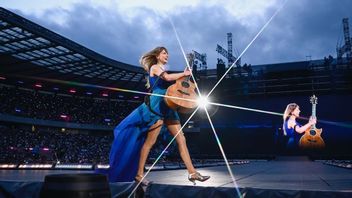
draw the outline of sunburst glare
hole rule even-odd
[[[201,96],[197,98],[197,103],[200,108],[204,109],[208,107],[209,105],[209,101],[208,97]]]

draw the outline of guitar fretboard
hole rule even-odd
[[[316,118],[316,104],[314,103],[312,103],[312,117]],[[313,126],[312,124],[312,129],[315,129],[316,127],[315,123]]]

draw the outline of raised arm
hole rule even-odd
[[[288,128],[294,128],[296,132],[300,133],[304,133],[308,128],[315,124],[316,124],[316,118],[312,118],[312,117],[310,118],[308,123],[302,126],[300,126],[296,125],[296,122],[295,121],[290,119],[288,122],[289,122],[288,124]]]
[[[161,69],[161,68],[156,65],[153,65],[151,68],[151,76],[152,76],[156,75],[161,77],[163,79],[167,81],[173,81],[178,79],[182,77],[190,75],[190,71],[189,70],[185,70],[184,72],[175,73],[171,74],[169,74]]]

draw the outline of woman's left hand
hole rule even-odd
[[[316,124],[317,122],[317,121],[316,117],[312,117],[312,115],[309,120],[309,124],[312,125]]]
[[[184,73],[185,76],[187,76],[191,75],[191,71],[187,68],[189,67],[186,67],[183,73]]]

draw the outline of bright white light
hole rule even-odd
[[[207,98],[202,96],[197,99],[198,106],[204,109],[209,105],[209,102]]]

